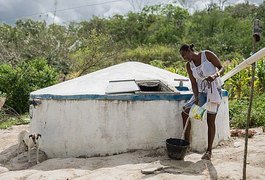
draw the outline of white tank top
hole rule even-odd
[[[196,80],[199,92],[207,92],[204,87],[206,87],[205,80],[203,83],[203,80],[209,76],[213,75],[219,70],[209,61],[208,60],[205,53],[207,51],[202,51],[201,54],[201,64],[198,66],[195,65],[193,61],[189,62],[191,70],[193,75]],[[221,89],[223,82],[220,77],[218,77],[211,83],[215,83],[216,87],[219,89]]]

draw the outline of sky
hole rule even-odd
[[[49,24],[53,23],[62,24],[67,24],[72,21],[79,22],[83,20],[88,20],[95,16],[107,18],[112,16],[118,14],[124,15],[130,11],[137,12],[146,5],[162,4],[173,3],[180,6],[184,6],[192,13],[195,9],[198,10],[206,8],[208,4],[212,1],[218,3],[225,0],[73,0],[7,0],[0,0],[0,23],[14,24],[18,19],[26,19],[30,18],[36,20],[45,21]],[[245,0],[226,0],[226,5],[228,5],[245,2]],[[249,0],[250,3],[259,4],[263,2],[263,0]]]

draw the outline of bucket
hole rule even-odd
[[[188,141],[182,139],[170,138],[166,140],[166,145],[168,156],[173,159],[179,160],[183,160],[186,154],[188,148],[190,144]]]
[[[195,104],[191,107],[189,114],[189,117],[197,120],[201,120],[201,122],[204,118],[205,119],[206,112],[207,112],[205,107],[203,106],[201,107]]]

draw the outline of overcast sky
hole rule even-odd
[[[183,5],[189,8],[190,13],[196,9],[203,9],[212,1],[218,2],[221,0],[153,0],[73,0],[7,0],[0,0],[0,22],[3,23],[13,24],[16,20],[24,18],[30,18],[36,20],[44,20],[49,23],[53,23],[66,24],[71,21],[75,21],[78,22],[82,20],[87,20],[94,16],[105,17],[109,17],[115,14],[120,14],[124,15],[129,11],[139,11],[144,5],[163,4],[175,2],[175,4],[181,4],[177,2],[187,2]],[[244,0],[227,0],[225,5],[238,3],[246,1]],[[263,0],[249,0],[249,2],[259,4],[263,2]]]

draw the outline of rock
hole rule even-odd
[[[9,170],[7,168],[3,167],[0,166],[0,174],[5,173],[3,172],[8,172]]]
[[[235,142],[234,145],[235,148],[237,148],[241,146],[241,143],[239,142]]]
[[[245,130],[241,129],[243,130],[239,129],[235,129],[230,131],[231,135],[231,137],[244,137],[246,133],[245,134]],[[248,133],[248,137],[251,138],[257,133],[255,130],[250,130],[249,128]]]
[[[37,164],[36,161],[36,149],[32,149],[31,152],[31,161],[33,161],[29,163],[28,161],[27,152],[24,153],[24,156],[23,154],[19,154],[19,155],[13,158],[9,161],[9,169],[13,171],[16,170],[22,170],[27,169]],[[40,149],[39,154],[39,161],[42,162],[46,160],[47,160],[47,158],[46,154],[42,151]]]

